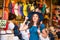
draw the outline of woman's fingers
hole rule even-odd
[[[26,15],[25,20],[28,20],[28,17]]]

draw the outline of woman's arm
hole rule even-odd
[[[20,28],[20,30],[26,30],[28,27],[29,26],[25,24],[28,19],[28,17],[25,17],[25,21],[23,23]]]
[[[20,27],[20,31],[23,31],[28,29],[28,26],[26,25],[22,26],[24,27]]]

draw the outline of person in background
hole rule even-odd
[[[25,30],[29,28],[29,33],[30,35],[29,40],[39,40],[40,29],[39,31],[40,25],[39,27],[40,23],[39,21],[40,19],[39,14],[37,12],[33,12],[33,15],[32,13],[31,18],[29,26],[25,24],[25,23],[28,19],[26,16],[25,20],[23,24],[23,27],[19,29],[21,30]]]
[[[16,20],[16,15],[11,13],[9,13],[9,18],[8,16],[9,19],[8,30],[11,30],[13,34],[13,30],[15,26],[14,23]]]
[[[51,26],[50,29],[49,34],[50,40],[55,40],[56,34],[55,30],[53,26]]]
[[[17,37],[21,40],[23,40],[21,32],[20,33],[19,28],[18,24],[19,24],[16,20],[14,24],[15,26],[13,30],[14,30],[14,36],[19,36]]]
[[[18,23],[16,21],[16,15],[11,13],[9,15],[9,19],[8,30],[10,30],[13,34],[14,32],[14,36],[16,36],[21,40],[23,40],[19,30]]]

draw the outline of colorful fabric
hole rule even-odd
[[[39,6],[40,10],[43,6],[41,3]]]
[[[18,5],[18,15],[20,15],[21,17],[20,10],[20,5]]]
[[[18,11],[18,4],[15,4],[14,11],[14,12],[17,17],[19,12]]]
[[[9,10],[11,14],[12,12],[12,3],[9,4]]]
[[[9,22],[6,23],[6,28],[4,28],[4,30],[8,30],[8,26]]]
[[[41,9],[41,11],[44,15],[46,8],[46,6],[45,3]]]
[[[3,18],[4,20],[8,20],[8,12],[6,11],[4,11],[4,15]]]
[[[58,20],[58,25],[60,25],[60,20]]]
[[[49,18],[48,15],[44,15],[46,16],[43,18],[48,19]]]
[[[23,6],[23,10],[24,16],[28,16],[27,8],[27,4],[24,4]]]
[[[31,6],[30,9],[32,12],[34,10],[34,6]]]
[[[31,12],[30,11],[30,4],[28,4],[27,7],[27,13]]]
[[[20,8],[20,12],[21,16],[24,16],[23,11],[23,5],[21,5]]]
[[[12,3],[12,12],[14,15],[14,9],[15,5],[16,4]]]

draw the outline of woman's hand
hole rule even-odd
[[[24,20],[23,25],[25,24],[28,19],[27,15],[25,18],[25,22]]]
[[[27,15],[25,18],[25,21],[29,20],[28,19]]]
[[[37,30],[38,34],[40,34],[40,30],[39,29]]]

